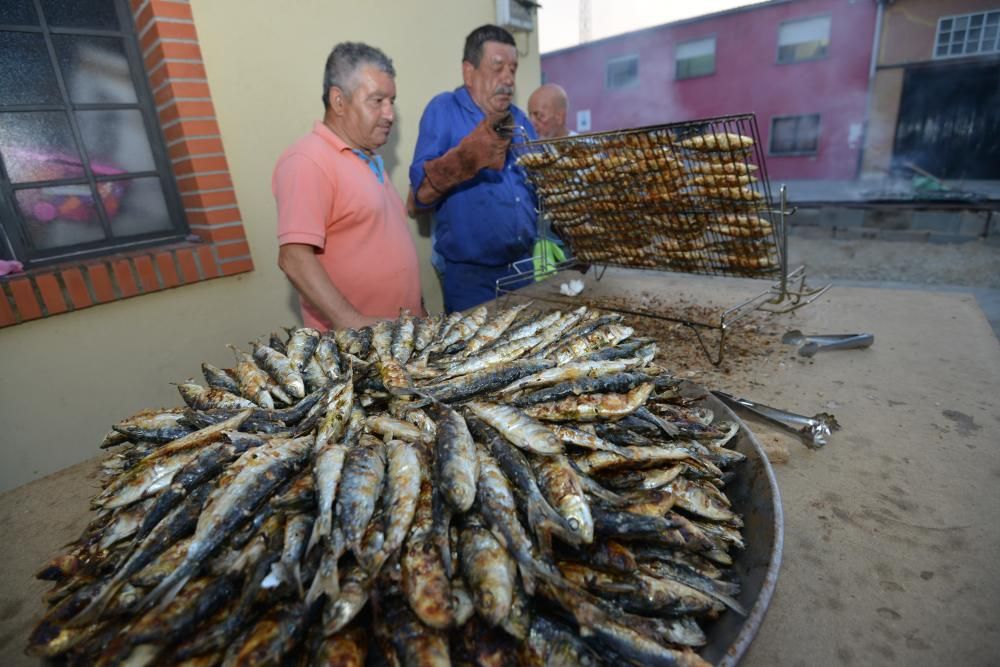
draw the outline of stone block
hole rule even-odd
[[[819,225],[822,218],[821,213],[821,209],[817,208],[799,208],[793,215],[785,217],[791,227],[810,226],[814,226]]]
[[[933,233],[946,234],[958,234],[961,224],[961,211],[953,210],[919,210],[912,211],[910,229],[925,230]]]
[[[865,219],[865,210],[860,208],[844,207],[830,207],[826,209],[826,220],[829,225],[838,228],[862,227]]]
[[[790,228],[790,237],[806,239],[828,239],[833,237],[834,228],[810,225],[808,226],[795,226]]]
[[[867,228],[879,230],[905,230],[910,229],[912,217],[912,211],[903,209],[869,209],[864,212],[864,221],[863,226]]]
[[[882,230],[873,229],[869,229],[862,227],[846,227],[842,228],[833,228],[833,238],[840,240],[882,240]]]
[[[928,241],[931,233],[925,230],[907,230],[882,230],[880,240],[902,242],[924,243]]]
[[[990,211],[961,211],[960,224],[958,233],[963,235],[979,237],[989,233],[988,227],[990,215]],[[1000,215],[996,211],[993,215],[993,220],[992,225],[995,227],[997,223],[997,219]]]
[[[942,244],[958,244],[976,241],[979,237],[960,234],[955,234],[937,233],[931,232],[928,236],[927,241],[931,243]]]

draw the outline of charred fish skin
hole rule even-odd
[[[334,335],[330,332],[326,332],[320,336],[320,340],[313,354],[313,358],[326,376],[335,381],[340,379],[342,366],[340,351]]]
[[[252,357],[262,368],[268,372],[271,376],[289,396],[299,399],[305,397],[305,384],[300,372],[294,368],[290,360],[284,355],[265,344],[256,341],[252,346]]]
[[[385,446],[382,442],[368,436],[362,436],[358,445],[347,452],[337,497],[335,515],[336,523],[343,531],[346,545],[356,554],[361,553],[361,541],[368,523],[374,512],[376,502],[381,492],[384,479],[386,462]]]
[[[242,642],[235,642],[230,645],[223,663],[227,667],[249,667],[266,664],[281,664],[284,657],[290,654],[305,633],[307,616],[300,603],[283,602],[275,607],[246,632]]]
[[[358,358],[365,358],[368,356],[372,339],[372,330],[369,326],[359,330],[347,329],[338,330],[333,333],[336,342],[342,354],[351,355]]]
[[[531,464],[521,451],[508,442],[494,429],[476,417],[470,417],[468,423],[478,442],[486,446],[512,485],[526,515],[529,527],[543,545],[544,550],[549,551],[550,535],[556,534],[569,543],[578,543],[577,536],[556,509],[550,505],[538,484]]]
[[[283,546],[280,558],[272,567],[271,574],[276,581],[290,586],[298,592],[299,598],[304,598],[304,594],[301,575],[301,562],[313,524],[313,518],[305,514],[296,514],[286,520]]]
[[[425,350],[433,341],[436,336],[441,320],[441,316],[429,316],[425,318],[417,318],[414,323],[414,343],[413,354],[419,354]]]
[[[443,629],[452,625],[453,616],[450,580],[445,570],[444,557],[432,535],[434,520],[434,490],[430,476],[424,475],[421,486],[414,518],[400,558],[402,591],[413,611],[422,622],[432,628]]]
[[[319,332],[311,328],[304,327],[292,331],[287,344],[287,352],[286,356],[294,370],[300,373],[304,371],[307,364],[319,343],[320,336]]]
[[[480,327],[469,341],[464,351],[465,355],[472,355],[499,338],[510,326],[522,311],[531,304],[525,303],[506,309]]]
[[[392,354],[392,344],[393,328],[390,322],[383,320],[376,323],[373,331],[372,344],[377,356],[376,365],[381,379],[386,389],[391,393],[399,395],[405,395],[411,393],[412,381],[402,364]]]
[[[633,389],[640,384],[651,381],[653,378],[643,373],[621,373],[597,377],[587,377],[565,382],[521,396],[511,401],[514,406],[524,406],[536,403],[556,401],[571,396],[599,393],[625,393]]]
[[[596,667],[605,664],[600,655],[589,648],[574,630],[541,614],[536,614],[532,620],[529,637],[520,647],[520,659],[525,664],[542,666],[557,665],[565,666],[576,665],[583,667]]]
[[[274,409],[274,402],[271,394],[268,390],[269,378],[265,372],[258,367],[256,362],[252,356],[244,352],[235,346],[229,345],[237,359],[235,374],[240,390],[240,394],[263,408]]]
[[[606,646],[624,658],[637,664],[661,667],[710,667],[708,663],[691,651],[679,651],[666,647],[654,639],[628,626],[618,623],[598,607],[577,594],[573,594],[570,589],[547,586],[544,590],[557,600],[568,611],[572,614],[581,628],[587,628],[587,641],[596,649],[602,646]]]
[[[160,444],[174,440],[190,433],[191,429],[183,423],[183,412],[171,410],[141,416],[137,415],[112,426],[113,431],[134,442],[145,441]]]
[[[405,366],[409,360],[413,352],[415,345],[414,337],[415,333],[414,319],[410,313],[404,309],[397,320],[392,335],[390,346],[391,354],[400,364]]]
[[[427,434],[411,422],[394,418],[384,414],[367,416],[366,428],[370,431],[389,439],[401,439],[412,443],[429,442]]]
[[[325,636],[330,636],[335,634],[352,621],[367,603],[373,583],[372,578],[360,565],[356,564],[345,570],[343,580],[340,586],[340,594],[336,600],[328,600],[323,613],[323,630]]]
[[[555,455],[563,452],[562,444],[552,431],[526,413],[511,406],[477,401],[472,401],[467,404],[467,409],[495,429],[512,444],[526,451],[543,456]]]
[[[480,477],[477,487],[477,498],[481,512],[491,531],[504,545],[516,560],[520,571],[522,584],[529,595],[534,594],[534,583],[537,576],[548,580],[560,578],[554,567],[536,558],[534,545],[519,520],[513,493],[505,477],[495,461],[484,447],[480,446],[477,450],[480,460]]]
[[[207,384],[211,387],[224,390],[235,394],[239,394],[239,385],[234,377],[228,372],[204,361],[201,366],[202,372]]]
[[[387,658],[391,664],[427,667],[448,667],[451,663],[447,635],[439,629],[432,628],[422,623],[402,598],[394,594],[383,598],[378,606],[376,616],[380,621],[376,627],[376,632],[387,649]]]
[[[388,464],[386,498],[387,520],[384,540],[381,550],[381,561],[385,561],[400,549],[413,522],[424,476],[419,454],[415,446],[402,441],[391,441],[388,445]]]
[[[460,533],[459,546],[462,570],[473,598],[475,609],[482,619],[492,626],[497,626],[510,615],[516,582],[516,566],[502,545],[485,526],[484,522],[478,515],[468,514]]]
[[[155,504],[150,508],[137,532],[135,539],[136,544],[146,536],[172,508],[182,501],[191,489],[216,476],[223,468],[226,463],[240,453],[234,446],[228,443],[216,443],[205,448],[189,463],[176,474],[170,487],[157,496]]]
[[[420,392],[442,402],[453,403],[475,396],[488,394],[507,386],[513,381],[526,375],[554,366],[556,362],[549,360],[518,360],[512,362],[498,365],[444,382],[422,387]]]
[[[548,354],[556,360],[558,364],[564,364],[609,345],[614,345],[632,335],[633,328],[609,323],[587,332],[583,332],[561,344]]]
[[[239,409],[248,408],[257,408],[257,404],[234,393],[219,389],[207,389],[192,382],[177,384],[182,398],[187,405],[196,410],[207,410],[217,408]]]
[[[168,513],[166,517],[152,528],[146,537],[136,544],[135,549],[113,578],[108,582],[101,593],[92,600],[86,609],[82,610],[74,621],[75,625],[92,622],[101,615],[111,598],[130,577],[138,572],[169,547],[191,532],[195,527],[204,504],[211,490],[210,485],[203,484],[192,492],[180,505]]]
[[[486,306],[480,306],[474,310],[467,316],[461,318],[451,329],[443,339],[439,348],[447,350],[449,347],[458,342],[470,339],[485,322],[488,315],[488,311]]]
[[[535,336],[548,328],[561,319],[562,315],[561,311],[553,311],[537,318],[533,318],[524,324],[507,331],[496,340],[486,345],[485,349],[505,343]]]
[[[633,337],[616,316],[593,311],[528,315],[525,306],[415,320],[407,314],[362,331],[289,330],[289,340],[253,344],[233,394],[229,369],[202,368],[209,388],[190,382],[179,388],[188,407],[144,411],[118,423],[102,444],[116,449],[103,466],[98,516],[66,553],[39,573],[58,582],[45,598],[53,607],[31,637],[31,650],[74,664],[306,664],[310,659],[364,662],[364,629],[374,627],[390,662],[477,664],[702,664],[688,648],[706,644],[698,619],[745,612],[736,599],[740,589],[725,570],[742,547],[741,520],[724,493],[743,456],[729,447],[740,427],[701,407],[703,400],[653,362],[656,343]],[[280,357],[311,393],[297,397],[281,381]],[[280,410],[253,406],[265,390]],[[304,451],[276,454],[294,440]]]
[[[606,375],[624,372],[630,368],[631,360],[619,360],[607,361],[599,360],[597,361],[575,361],[567,364],[557,365],[553,362],[551,367],[519,379],[511,383],[502,390],[503,395],[511,395],[518,391],[548,385],[554,385],[559,383],[587,377],[600,377]]]
[[[352,380],[352,373],[348,372],[338,384],[330,388],[325,403],[325,414],[320,421],[316,436],[316,448],[321,451],[330,442],[336,443],[342,436],[347,428],[354,402],[354,388]]]
[[[437,428],[435,452],[435,463],[441,483],[440,489],[448,503],[457,511],[464,512],[468,511],[475,499],[478,474],[478,461],[473,440],[464,418],[455,410],[445,405],[437,403],[428,407],[429,414],[434,418]]]
[[[218,547],[234,529],[248,518],[248,509],[254,506],[304,462],[312,446],[311,439],[303,438],[296,440],[275,441],[244,454],[241,459],[250,455],[253,460],[241,468],[229,485],[217,489],[210,495],[205,508],[199,518],[194,538],[181,565],[148,594],[142,604],[142,609],[147,609],[164,598],[167,604],[206,557]]]
[[[573,533],[576,540],[570,543],[590,544],[594,537],[594,522],[590,509],[590,504],[585,496],[581,482],[577,474],[564,455],[558,455],[534,461],[533,465],[541,488],[552,505],[557,510]]]
[[[311,655],[313,665],[324,665],[330,667],[364,667],[367,659],[369,642],[367,632],[360,625],[354,624],[331,636],[325,636],[317,640],[317,645]]]
[[[523,411],[528,415],[546,421],[595,421],[599,419],[610,420],[620,419],[633,413],[645,402],[653,388],[653,383],[644,383],[625,394],[594,394],[572,397],[549,403],[543,403],[527,406]]]

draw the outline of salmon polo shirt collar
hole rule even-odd
[[[334,132],[322,121],[315,121],[313,131],[339,151],[351,151],[365,162],[377,178],[380,183],[384,183],[384,163],[382,157],[376,154],[369,155],[363,151],[347,146],[341,138]]]

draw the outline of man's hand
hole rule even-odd
[[[455,186],[474,177],[484,168],[500,170],[505,166],[506,154],[512,140],[513,118],[510,110],[487,115],[460,143],[438,158],[424,162],[425,177],[416,193],[416,198],[422,205],[428,205],[440,198]]]
[[[351,328],[360,328],[374,324],[380,319],[359,313],[341,293],[332,282],[315,255],[316,247],[304,244],[293,243],[280,245],[278,264],[301,295],[320,311],[334,329]]]
[[[463,139],[455,149],[464,154],[465,159],[471,161],[474,170],[469,179],[483,168],[502,169],[505,163],[506,153],[511,142],[513,117],[509,111],[490,114]]]

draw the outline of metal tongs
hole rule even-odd
[[[744,398],[737,398],[723,391],[713,390],[713,394],[729,406],[744,409],[759,417],[799,436],[807,446],[817,449],[825,446],[832,431],[840,429],[840,425],[832,414],[824,412],[808,417],[778,409],[754,402]]]
[[[782,338],[782,342],[788,344],[801,345],[798,351],[799,356],[811,357],[820,351],[824,351],[840,349],[850,349],[870,347],[874,341],[874,335],[869,333],[847,334],[805,335],[800,330],[790,330]]]

